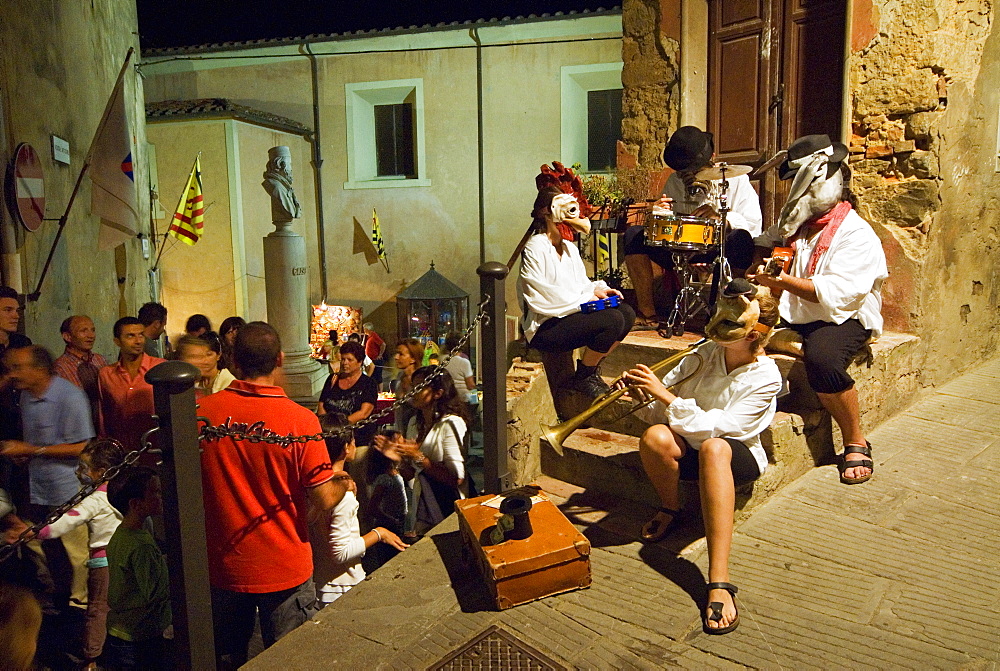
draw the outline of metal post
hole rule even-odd
[[[200,374],[194,366],[180,361],[170,361],[156,365],[144,377],[154,387],[154,403],[159,424],[158,441],[162,449],[161,479],[164,503],[164,521],[167,544],[175,649],[175,669],[212,669],[216,665],[210,591],[199,443],[195,410],[194,384]]]
[[[499,493],[512,487],[508,463],[507,437],[506,374],[506,323],[505,279],[508,273],[507,265],[497,262],[486,262],[476,269],[481,278],[480,289],[481,300],[489,300],[481,329],[481,373],[483,384],[484,489],[486,493]]]

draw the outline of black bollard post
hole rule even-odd
[[[144,378],[154,387],[154,402],[159,424],[159,443],[162,449],[161,476],[174,634],[175,669],[212,669],[216,665],[210,592],[200,456],[193,385],[200,374],[194,366],[180,361],[167,361],[149,370]]]
[[[483,382],[484,480],[484,492],[495,494],[511,488],[512,484],[509,470],[506,429],[507,421],[506,392],[506,324],[505,279],[508,273],[507,265],[497,262],[486,262],[476,269],[481,278],[480,289],[481,300],[489,299],[481,331],[481,374]]]

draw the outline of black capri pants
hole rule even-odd
[[[731,438],[725,437],[724,440],[729,444],[732,451],[731,462],[731,470],[735,486],[755,481],[761,474],[759,466],[753,454],[747,445],[741,441]],[[683,481],[697,481],[700,477],[700,451],[687,440],[687,438],[682,437],[687,447],[686,451],[678,462],[679,470],[679,479]]]
[[[866,343],[871,335],[871,330],[864,328],[858,319],[850,319],[839,325],[830,322],[818,321],[802,324],[788,324],[787,326],[798,333],[803,337],[804,361],[808,383],[815,392],[831,394],[843,392],[853,387],[854,381],[846,370],[857,353]]]
[[[550,318],[541,324],[529,344],[533,348],[547,352],[562,352],[569,351],[582,347],[587,347],[599,353],[607,353],[615,343],[624,339],[629,333],[635,321],[635,313],[631,306],[623,302],[616,308],[610,308],[590,313],[577,312],[562,318]]]

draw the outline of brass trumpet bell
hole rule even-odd
[[[560,457],[564,455],[563,443],[568,436],[594,416],[634,389],[631,385],[614,389],[598,398],[585,410],[572,418],[552,426],[540,424],[540,439],[546,441]],[[698,364],[692,372],[675,384],[680,384],[697,374],[704,362],[703,356],[695,350],[709,339],[705,338],[649,367],[652,372],[659,375],[664,374],[689,356],[698,357]],[[613,421],[619,420],[650,404],[652,399],[644,401],[635,401],[629,410],[615,417]],[[612,383],[613,388],[624,377],[624,373]]]

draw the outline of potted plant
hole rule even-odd
[[[621,233],[628,225],[643,223],[649,206],[648,196],[650,180],[649,170],[638,167],[616,169],[613,173],[580,174],[580,164],[576,164],[572,167],[581,177],[582,191],[591,206],[590,218],[593,229],[601,231],[614,230]]]

